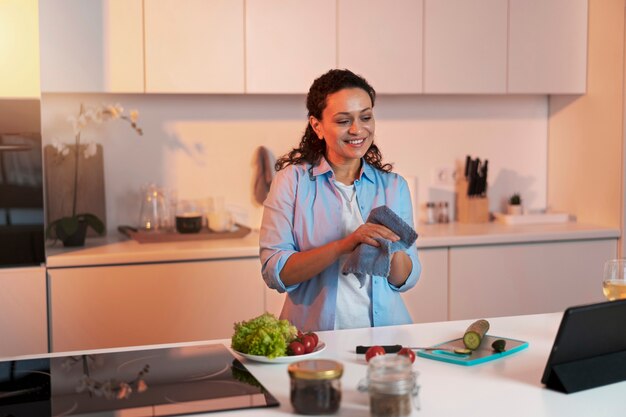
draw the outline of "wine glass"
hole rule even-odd
[[[605,297],[610,301],[622,299],[626,299],[626,280],[625,275],[626,259],[614,259],[606,262],[604,266],[603,283],[603,292]]]

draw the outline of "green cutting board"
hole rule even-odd
[[[471,366],[503,358],[525,349],[528,347],[528,342],[502,337],[486,335],[483,340],[479,348],[475,350],[470,354],[460,354],[452,352],[455,349],[464,349],[465,347],[462,338],[456,339],[432,346],[432,348],[451,349],[449,350],[418,350],[416,354],[420,357],[466,366]],[[498,353],[494,351],[491,346],[494,341],[500,339],[506,340],[506,351]]]

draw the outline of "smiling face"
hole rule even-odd
[[[321,121],[312,115],[309,122],[320,140],[326,140],[326,152],[325,157],[332,166],[343,166],[347,165],[360,166],[360,160],[366,153],[374,140],[375,124],[371,99],[367,92],[359,88],[347,88],[328,95],[326,99],[326,106],[322,113]]]

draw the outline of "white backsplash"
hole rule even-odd
[[[57,141],[72,143],[74,138],[67,116],[78,113],[79,104],[120,103],[127,109],[139,109],[139,125],[144,129],[144,137],[136,136],[125,123],[115,122],[87,128],[81,140],[101,143],[104,147],[107,229],[114,234],[119,224],[136,225],[138,221],[142,185],[151,182],[177,191],[179,199],[200,199],[221,196],[240,222],[257,228],[263,209],[254,202],[252,193],[255,149],[262,144],[278,156],[297,146],[306,123],[305,97],[301,95],[159,95],[81,94],[44,94],[42,98],[42,130],[45,145]],[[386,162],[394,163],[395,170],[408,177],[415,186],[416,213],[421,213],[425,201],[454,201],[454,187],[435,180],[435,174],[442,168],[452,168],[463,163],[466,155],[490,159],[488,191],[491,211],[502,211],[504,199],[514,192],[520,192],[527,208],[541,209],[546,207],[547,161],[547,96],[447,96],[385,95],[379,97],[375,109],[377,124],[377,141]]]

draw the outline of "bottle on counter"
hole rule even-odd
[[[343,373],[343,365],[339,362],[331,360],[321,359],[316,360],[306,360],[293,363],[289,365],[288,370],[291,385],[290,394],[291,403],[296,413],[308,415],[324,415],[333,414],[338,411],[341,401],[341,377]]]

